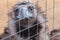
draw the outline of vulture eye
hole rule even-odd
[[[34,13],[34,7],[32,6],[28,6],[28,11],[32,13],[33,11]]]
[[[15,18],[19,13],[19,9],[15,9],[14,11],[15,15]]]

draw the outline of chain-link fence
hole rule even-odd
[[[1,16],[1,19],[7,18],[7,19],[4,20],[8,20],[7,24],[6,22],[7,26],[8,27],[4,27],[1,25],[4,25],[4,21],[2,20],[1,24],[0,22],[1,26],[0,29],[4,28],[3,32],[4,31],[1,35],[0,38],[2,40],[60,40],[59,36],[60,38],[59,34],[60,35],[59,31],[60,33],[59,29],[60,31],[59,27],[60,29],[60,20],[59,16],[60,18],[59,14],[60,14],[59,8],[60,6],[59,5],[60,1],[58,0],[26,0],[27,2],[24,2],[25,0],[8,0],[4,1],[6,2],[6,8],[5,6],[6,10],[5,12],[7,12],[3,15],[6,15],[7,17],[4,16],[3,18]],[[28,11],[25,11],[24,7],[28,9],[25,9]],[[25,16],[20,18],[21,15],[23,16]],[[11,18],[13,19],[15,20],[11,20]],[[1,10],[3,9],[1,8],[0,8]],[[34,10],[34,11],[31,10],[35,9]],[[4,12],[0,11],[3,13],[4,13]],[[13,14],[11,13],[16,13],[14,14]],[[23,14],[25,13],[26,13],[28,14]],[[33,12],[33,17],[32,15]],[[15,14],[17,13],[19,14]],[[21,12],[22,14],[20,14]],[[31,12],[28,12],[29,11]],[[17,24],[14,24],[15,23]],[[15,28],[17,29],[14,29]]]

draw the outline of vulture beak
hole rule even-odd
[[[30,19],[28,18],[33,18],[33,14],[28,11],[26,7],[22,7],[19,11],[20,11],[19,15],[16,17],[21,20],[25,18]]]

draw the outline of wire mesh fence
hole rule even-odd
[[[28,3],[26,5],[23,3],[24,0],[23,1],[22,0],[16,0],[16,1],[18,4],[15,3],[16,5],[19,5],[17,6],[17,9],[19,9],[19,10],[16,10],[16,8],[14,9],[14,10],[11,10],[13,13],[15,9],[15,13],[16,11],[19,11],[19,13],[17,12],[18,13],[18,17],[19,19],[18,20],[16,19],[15,20],[10,20],[10,19],[14,14],[13,15],[10,15],[8,16],[8,25],[7,25],[8,26],[7,29],[5,28],[6,30],[3,31],[7,34],[5,34],[5,37],[0,38],[1,40],[60,40],[59,38],[60,36],[59,36],[60,35],[60,29],[59,29],[60,27],[59,27],[60,26],[59,20],[60,20],[59,15],[60,14],[59,7],[60,7],[59,5],[57,5],[57,3],[56,3],[57,1],[56,0],[36,0],[35,2],[34,0],[27,0]],[[36,9],[36,11],[33,11],[33,12],[37,13],[35,18],[35,15],[34,15],[35,19],[34,18],[32,18],[32,16],[31,17],[28,11],[28,14],[27,15],[25,14],[26,16],[24,16],[24,18],[22,17],[22,19],[20,19],[21,14],[20,14],[21,12],[24,13],[21,11],[22,7],[25,7],[27,5],[29,7],[29,6],[36,6],[36,8],[34,8],[34,10]],[[10,5],[14,4],[11,2],[11,0],[6,0],[6,4],[8,5],[6,7],[7,7],[7,14],[10,9],[9,9]],[[14,30],[13,31],[14,27],[13,26],[15,26],[15,24],[14,23],[17,23],[18,26],[18,29],[15,29],[15,30],[19,30],[17,32],[14,32]],[[38,6],[41,7],[43,11],[42,12],[40,12],[41,10],[39,10],[39,8],[37,8]],[[25,19],[25,17],[30,17],[28,18],[29,20],[27,20],[27,18]],[[22,5],[22,4],[25,6],[20,7],[20,5]],[[47,17],[47,20],[46,20],[46,18],[44,17],[44,15]],[[9,4],[9,1],[11,2],[11,4]],[[9,29],[10,28],[10,26],[12,26],[11,29]],[[22,1],[22,4],[19,2]],[[10,25],[10,22],[12,22],[11,25]],[[33,9],[29,10],[30,11],[33,10]],[[23,22],[19,20],[23,20]],[[35,21],[31,20],[34,19]],[[0,28],[1,30],[3,27]],[[15,1],[15,0],[13,0],[13,2]],[[58,2],[60,2],[59,0]],[[32,5],[33,3],[34,5]],[[23,11],[25,10],[23,9]],[[39,15],[38,13],[40,13]],[[16,16],[17,14],[15,14]],[[29,15],[29,16],[27,16],[27,15]],[[26,26],[25,24],[27,24]],[[22,27],[24,27],[23,29]],[[10,31],[12,31],[11,33]],[[16,38],[15,36],[17,36]],[[37,5],[34,4],[37,4]],[[48,25],[48,26],[45,26]],[[2,35],[4,36],[3,34]],[[31,3],[30,2],[31,1]],[[27,13],[27,11],[26,12]],[[11,16],[9,17],[9,16]],[[17,18],[15,17],[15,18]],[[47,20],[49,20],[47,21]],[[17,22],[17,21],[19,21]],[[24,26],[23,25],[24,24]],[[43,27],[41,28],[41,27]],[[49,27],[47,28],[47,27]],[[48,28],[50,28],[48,29]],[[26,36],[28,36],[26,37]],[[19,3],[20,3],[20,4]],[[59,4],[59,3],[58,3]],[[15,5],[14,6],[15,6]],[[20,8],[21,8],[21,9]],[[37,11],[37,12],[36,11]],[[24,12],[25,13],[25,12]],[[23,15],[22,15],[23,16]],[[39,18],[38,18],[39,17]],[[44,17],[44,18],[43,17]],[[40,19],[39,19],[40,18]],[[36,20],[35,19],[36,19]],[[16,21],[17,20],[17,21]],[[25,21],[24,21],[25,20]],[[27,21],[26,20],[27,20]],[[14,21],[15,21],[15,22]],[[14,22],[14,23],[13,23]],[[21,23],[22,22],[22,23]],[[25,22],[26,22],[26,23]],[[58,23],[57,23],[58,22]],[[2,23],[1,23],[2,24]],[[13,24],[14,24],[14,25]],[[16,27],[17,28],[17,27]],[[39,29],[40,28],[40,29]],[[13,32],[14,32],[14,33]],[[18,35],[18,36],[17,35]],[[48,36],[48,37],[47,37]]]

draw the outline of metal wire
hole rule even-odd
[[[46,14],[47,17],[47,0],[45,2],[46,11],[45,15]],[[46,29],[46,22],[45,23],[45,40],[46,40],[46,35],[47,37],[46,32],[47,34]],[[46,18],[45,20],[46,21]]]
[[[55,18],[54,17],[55,15],[54,15],[55,12],[54,10],[55,10],[55,0],[53,0],[53,8],[49,8],[49,9],[47,9],[47,0],[46,0],[46,10],[44,11],[47,14],[47,11],[53,9],[53,24],[52,24],[53,26],[52,26],[54,30],[54,20]],[[25,30],[28,29],[28,36],[30,35],[30,29],[29,28],[31,28],[33,26],[34,27],[34,26],[42,23],[40,23],[30,26],[28,25],[28,28],[25,29],[18,32],[17,32],[11,35],[8,36],[0,40],[4,40],[16,34],[19,33]],[[38,32],[38,28],[37,28],[37,34],[33,36],[27,38],[29,39],[39,34]],[[54,38],[56,35],[60,35],[60,33],[59,33],[50,38]],[[8,3],[7,3],[7,6],[8,6]],[[56,8],[60,6],[57,6]],[[44,22],[43,23],[45,23],[46,26],[46,23]],[[20,28],[19,29],[20,30]],[[8,8],[7,9],[8,9]],[[29,21],[28,21],[29,22]],[[29,24],[29,23],[28,23]],[[19,24],[20,25],[20,24]],[[19,26],[20,27],[20,26]]]
[[[55,0],[53,0],[53,18],[52,22],[53,20],[52,28],[54,31],[54,25],[55,19],[54,21],[55,17],[54,19],[55,13]],[[53,34],[55,34],[54,32]]]
[[[28,29],[28,37],[30,36],[30,29]],[[28,28],[30,27],[29,24],[29,19],[28,22]],[[30,37],[29,40],[31,40]],[[29,0],[28,1],[30,4]]]
[[[55,19],[54,21],[55,17],[54,19],[55,13],[55,0],[53,0],[53,21],[52,19],[53,22],[52,27],[54,30],[54,23]]]
[[[39,28],[37,24],[37,34],[39,30],[38,28]],[[37,0],[37,7],[39,3],[39,0]],[[38,38],[37,39],[39,40],[39,35],[37,36]],[[36,18],[38,18],[38,13],[37,16]],[[38,24],[38,21],[37,22]]]
[[[8,38],[21,32],[25,30],[35,26],[35,25],[42,24],[40,23],[33,25],[27,28],[15,33],[4,38],[2,39],[7,39]],[[44,22],[43,21],[43,23],[44,23]]]

